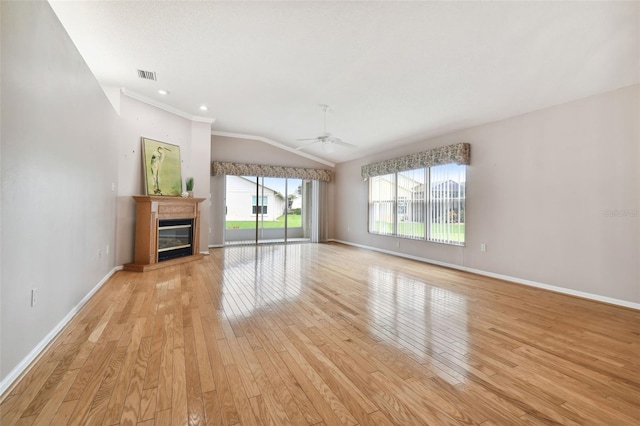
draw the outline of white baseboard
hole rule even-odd
[[[10,373],[0,382],[0,397],[4,397],[5,392],[9,389],[16,379],[27,373],[42,353],[64,328],[69,322],[89,300],[112,276],[116,272],[124,268],[121,266],[116,266],[71,310],[37,345],[36,345],[26,357],[22,359],[20,363],[14,367]]]
[[[222,248],[226,246],[223,244],[211,244],[207,247],[212,248]]]
[[[383,253],[395,256],[459,270],[511,282],[574,296],[633,309],[640,310],[640,303],[636,303],[595,294],[560,287],[523,279],[462,266],[397,252],[335,239],[330,239],[329,241]]]

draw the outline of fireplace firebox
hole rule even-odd
[[[192,254],[193,227],[193,220],[189,219],[173,219],[169,220],[160,220],[158,230],[158,262],[179,257],[188,256]]]

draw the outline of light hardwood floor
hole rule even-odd
[[[39,424],[162,425],[250,425],[481,424],[486,425],[557,424],[637,425],[640,418],[640,312],[335,244],[216,248],[202,261],[145,273],[119,272],[103,286],[0,405],[2,426]]]

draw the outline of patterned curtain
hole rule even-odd
[[[453,163],[461,165],[470,165],[470,144],[466,143],[456,144],[437,148],[393,159],[378,162],[362,166],[361,173],[363,178],[366,180],[371,177],[400,172],[420,168]]]
[[[222,162],[212,162],[212,176],[221,175],[253,176],[284,178],[296,178],[308,180],[317,180],[323,182],[331,182],[332,178],[332,170],[288,167],[251,164],[240,163]]]

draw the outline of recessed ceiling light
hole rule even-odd
[[[159,89],[158,92],[159,94],[164,95],[168,95],[170,92],[166,90],[162,89]]]
[[[205,105],[201,105],[199,109],[203,111],[207,111],[208,109],[209,108]]]

